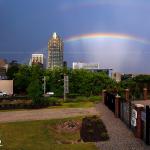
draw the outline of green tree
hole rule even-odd
[[[41,99],[42,95],[41,86],[39,79],[34,79],[29,85],[27,89],[28,95],[32,100],[32,101],[34,105],[40,105],[41,103]]]
[[[16,73],[18,72],[20,64],[17,64],[19,63],[15,60],[14,60],[10,62],[9,65],[7,72],[7,74],[6,74],[9,80],[13,80],[15,76]]]
[[[33,65],[31,68],[31,73],[30,84],[28,85],[27,92],[29,97],[31,98],[34,105],[40,105],[41,103],[41,99],[43,91],[41,90],[43,90],[42,87],[42,86],[43,70],[37,65]]]
[[[27,92],[26,90],[30,82],[31,74],[31,67],[30,67],[26,65],[20,65],[18,72],[15,74],[14,79],[14,92],[20,94],[26,94]]]
[[[63,78],[64,72],[62,68],[55,68],[53,69],[47,69],[45,73],[45,75],[47,78],[46,83],[46,87],[47,91],[51,91],[55,93],[55,96],[63,96],[63,84],[64,86]]]

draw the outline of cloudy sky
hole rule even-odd
[[[32,53],[40,52],[41,53],[47,54],[47,46],[48,40],[53,32],[56,32],[63,38],[65,47],[64,51],[65,59],[71,67],[72,61],[77,61],[95,63],[100,63],[103,68],[112,68],[116,71],[143,73],[150,73],[150,5],[150,1],[146,0],[0,0],[0,58],[5,58],[9,60],[15,59],[22,63],[27,63]],[[107,37],[103,36],[96,36],[93,38],[87,35],[107,35]],[[75,40],[69,40],[75,37],[79,37]],[[82,34],[83,38],[80,38]]]

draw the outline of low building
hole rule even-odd
[[[72,65],[73,69],[81,69],[94,70],[100,69],[100,64],[90,63],[74,62],[73,63],[73,67]]]
[[[4,59],[0,59],[0,80],[4,80],[7,79],[6,73],[8,69],[8,64],[6,60]]]
[[[13,80],[0,80],[0,91],[5,92],[9,95],[12,95],[13,93]]]
[[[29,65],[31,66],[35,64],[39,65],[43,68],[46,68],[46,60],[43,54],[32,54],[32,56],[30,60]]]
[[[112,69],[104,69],[100,67],[100,64],[92,63],[87,63],[77,62],[73,62],[72,67],[74,69],[84,69],[89,70],[93,72],[105,72],[110,78],[112,74]]]

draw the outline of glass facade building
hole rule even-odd
[[[56,67],[63,67],[63,55],[64,47],[62,39],[55,33],[54,32],[51,38],[48,42],[48,68],[54,69],[52,68]]]

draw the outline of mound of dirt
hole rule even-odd
[[[80,130],[81,124],[81,122],[73,120],[68,120],[68,121],[61,123],[56,126],[56,130],[59,132],[65,132],[70,133],[71,132],[72,133]]]

